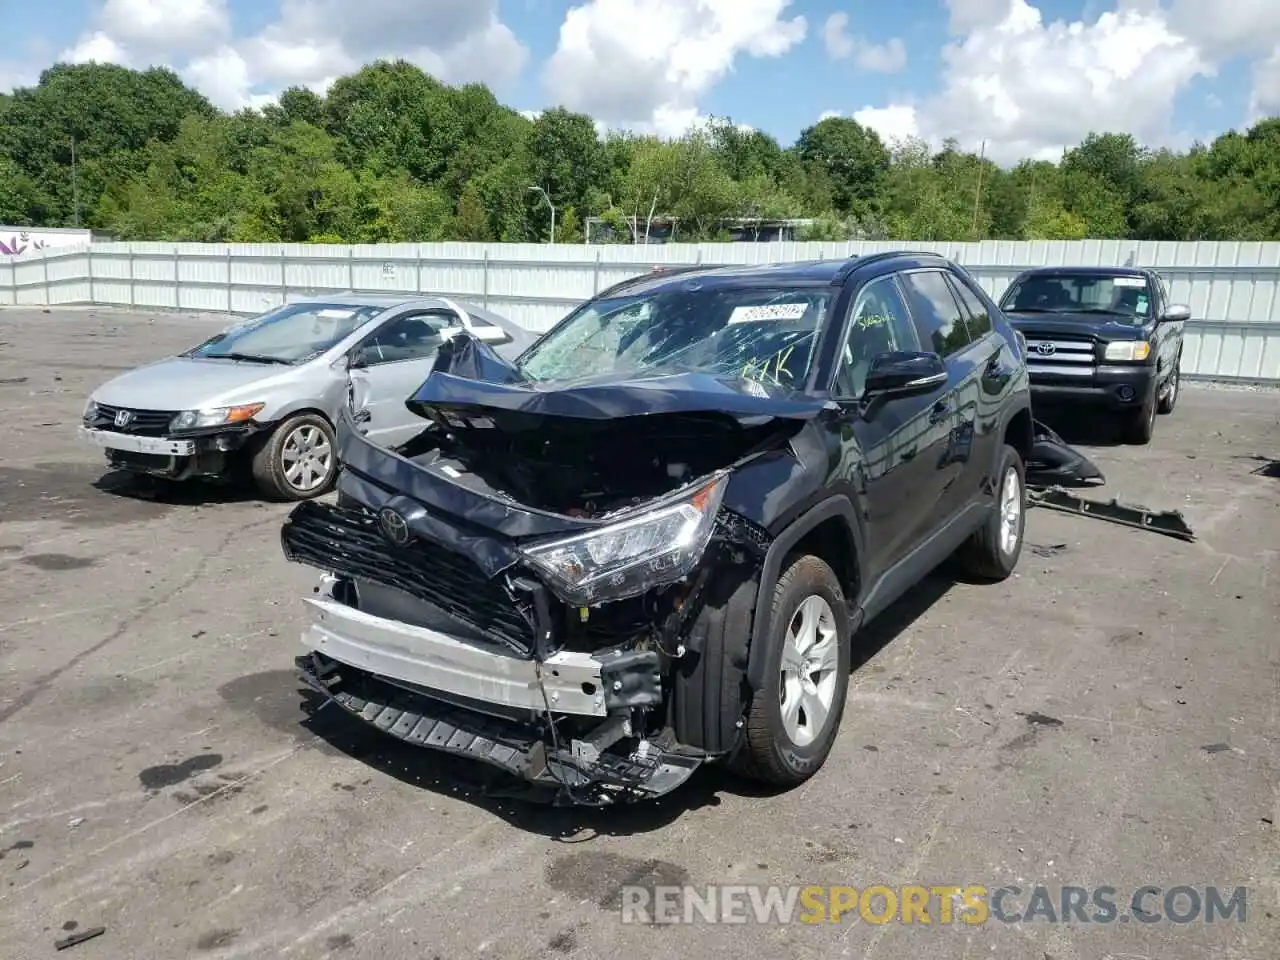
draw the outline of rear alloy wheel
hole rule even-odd
[[[255,454],[252,465],[255,482],[264,494],[274,499],[289,500],[303,500],[320,496],[329,490],[336,475],[337,463],[333,430],[324,418],[316,414],[305,413],[292,417],[281,424]]]
[[[1158,413],[1165,415],[1172,413],[1177,402],[1180,384],[1179,357],[1175,364],[1158,405]]]
[[[790,787],[802,783],[822,767],[832,748],[844,710],[850,671],[850,618],[840,582],[829,565],[815,555],[797,556],[779,579],[774,594],[769,640],[767,679],[761,690],[754,691],[746,718],[743,742],[733,761],[736,768],[753,779]]]
[[[1026,502],[1025,481],[1025,468],[1022,458],[1014,447],[1005,444],[998,476],[999,480],[996,508],[982,525],[958,551],[957,558],[966,574],[982,580],[995,582],[1008,578],[1014,570],[1020,557],[1025,527]]]

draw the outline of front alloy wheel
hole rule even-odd
[[[321,415],[310,413],[303,413],[291,417],[279,425],[254,456],[252,466],[255,482],[267,497],[282,500],[301,500],[313,498],[327,492],[332,485],[337,473],[336,443],[332,427]]]
[[[831,713],[839,663],[839,642],[832,606],[821,596],[816,594],[804,599],[786,630],[779,681],[779,703],[784,730],[793,743],[799,746],[807,746],[819,738],[826,729]]]

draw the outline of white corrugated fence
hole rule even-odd
[[[1130,265],[1154,267],[1165,276],[1174,302],[1186,302],[1193,310],[1182,367],[1187,375],[1217,379],[1280,382],[1280,242],[1155,242],[1089,240],[1064,242],[901,243],[897,242],[722,243],[619,246],[456,243],[363,245],[136,243],[96,243],[0,259],[0,305],[102,304],[148,309],[259,313],[291,298],[341,291],[414,292],[447,295],[479,303],[537,332],[547,329],[574,306],[609,285],[660,265],[759,263],[845,257],[892,249],[932,250],[964,264],[990,294],[997,297],[1020,270],[1037,265]]]

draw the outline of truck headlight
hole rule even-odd
[[[1108,361],[1143,361],[1150,355],[1150,343],[1146,341],[1118,341],[1109,343],[1105,346],[1104,359]]]
[[[264,402],[235,406],[208,408],[182,411],[171,420],[170,429],[175,432],[217,426],[234,424],[250,420],[265,407]]]
[[[725,474],[687,495],[658,504],[642,514],[571,537],[526,546],[521,549],[522,558],[546,576],[553,591],[566,602],[580,606],[637,595],[657,585],[678,580],[694,570],[709,542],[727,481]]]

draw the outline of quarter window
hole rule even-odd
[[[954,275],[950,278],[955,291],[966,310],[966,325],[973,339],[977,340],[992,330],[992,323],[989,311],[981,299],[964,279]]]
[[[961,314],[961,309],[944,274],[935,270],[910,272],[902,276],[909,304],[922,342],[929,344],[933,351],[944,357],[950,356],[965,348],[972,341]]]
[[[850,399],[860,397],[865,389],[865,381],[872,360],[880,354],[897,351],[918,351],[920,343],[901,293],[893,275],[873,280],[860,291],[852,309],[848,335],[844,345],[836,378],[836,394]]]

